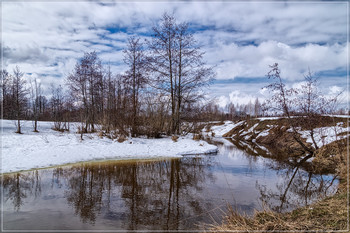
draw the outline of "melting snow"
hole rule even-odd
[[[237,123],[235,123],[231,121],[225,121],[223,125],[213,126],[211,127],[211,131],[215,133],[215,137],[221,137],[226,133],[227,133],[232,129],[244,123],[244,121],[241,121]]]
[[[341,123],[336,126],[330,127],[323,127],[314,129],[314,138],[316,143],[318,147],[321,147],[337,140],[343,139],[349,135],[350,127],[340,127]],[[313,144],[309,131],[301,131],[298,133],[301,133],[302,137],[306,138],[307,140],[306,141],[312,144]],[[344,132],[348,132],[348,134],[346,135],[337,135]]]
[[[15,121],[7,120],[1,120],[1,168],[0,173],[4,173],[65,164],[96,160],[121,159],[131,159],[161,157],[179,157],[190,154],[203,154],[217,152],[217,147],[204,141],[195,141],[188,137],[180,137],[177,142],[173,142],[170,138],[155,139],[133,138],[127,140],[122,143],[105,138],[100,138],[95,134],[86,134],[83,141],[80,140],[80,135],[76,134],[77,125],[71,123],[71,132],[62,133],[52,130],[53,122],[38,122],[38,126],[39,133],[33,133],[32,121],[23,121],[22,134],[15,134]]]

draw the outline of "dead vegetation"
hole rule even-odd
[[[222,136],[231,138],[235,141],[243,141],[249,144],[256,144],[266,147],[269,151],[280,159],[284,157],[297,157],[305,154],[305,149],[295,140],[294,133],[290,130],[289,120],[285,118],[281,118],[276,120],[266,120],[262,121],[255,119],[248,120],[237,126]],[[345,118],[322,116],[314,128],[325,127],[331,127],[337,125],[342,127],[346,127],[347,123]],[[306,130],[302,124],[299,124],[299,118],[295,118],[293,124],[300,130]],[[300,137],[301,142],[311,148],[311,143],[306,142],[305,138]],[[314,156],[326,148],[322,147],[314,151]],[[339,136],[347,135],[347,132],[336,134]],[[259,133],[266,131],[268,134],[261,136]],[[255,129],[251,130],[252,126]]]
[[[346,180],[343,180],[340,185],[338,191],[335,195],[316,202],[310,205],[296,209],[290,212],[284,213],[278,213],[266,208],[261,211],[255,211],[253,216],[242,214],[230,207],[227,215],[221,224],[210,226],[210,232],[236,231],[243,232],[260,231],[264,232],[277,231],[296,231],[300,232],[317,231],[324,231],[328,232],[339,231],[346,231],[348,228],[348,211],[349,197],[347,193],[347,187]],[[341,170],[347,170],[344,166]]]
[[[171,137],[172,141],[177,142],[177,141],[179,137],[175,135],[174,135]]]
[[[330,232],[339,230],[346,231],[348,228],[348,216],[349,214],[347,206],[349,205],[348,184],[348,147],[349,139],[345,138],[325,145],[317,149],[313,155],[314,158],[311,163],[311,169],[317,173],[333,173],[339,178],[340,182],[337,193],[333,196],[318,201],[310,205],[296,209],[290,212],[284,213],[278,213],[266,208],[261,211],[256,211],[253,216],[242,214],[230,207],[227,216],[221,224],[211,225],[210,232],[235,231],[249,232],[254,231],[297,231],[301,232],[314,231],[325,231]],[[235,136],[235,134],[245,132],[255,124],[260,123],[255,127],[255,131],[261,131],[270,128],[270,133],[266,137],[256,138],[256,143],[263,144],[267,147],[269,146],[284,150],[298,150],[292,146],[298,146],[293,141],[288,133],[284,120],[278,120],[264,121],[258,122],[254,121],[243,124],[236,129],[230,131],[231,136],[235,139],[244,139],[244,135]],[[346,128],[347,124],[346,119],[325,117],[326,119],[320,127],[336,125],[340,122],[343,122],[342,126]],[[250,140],[254,136],[254,132],[251,132]],[[286,153],[290,156],[293,154]]]
[[[193,140],[200,141],[198,140],[202,139],[202,135],[200,134],[194,134],[193,136]]]
[[[329,232],[339,230],[347,230],[347,194],[345,191],[341,191],[332,197],[330,197],[305,207],[299,208],[291,212],[281,214],[267,209],[260,211],[256,211],[253,216],[248,216],[243,214],[239,214],[236,210],[230,208],[227,216],[224,221],[224,223],[218,226],[211,226],[211,232],[236,231],[242,232],[261,231],[297,231],[301,232],[312,231],[325,231]]]
[[[127,140],[127,139],[124,135],[120,135],[117,140],[120,144],[121,143]]]

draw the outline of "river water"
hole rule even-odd
[[[94,230],[98,231],[135,230],[199,230],[217,222],[221,222],[229,206],[243,213],[252,214],[255,209],[269,208],[276,211],[287,211],[313,202],[318,199],[335,193],[339,182],[334,176],[325,174],[313,174],[302,165],[288,161],[279,161],[250,153],[228,141],[218,142],[219,151],[216,155],[194,156],[187,156],[177,159],[166,158],[157,160],[101,161],[2,175],[2,222],[4,230]]]

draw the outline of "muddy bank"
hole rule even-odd
[[[295,163],[306,157],[309,153],[295,140],[295,136],[290,126],[291,122],[284,118],[278,119],[250,119],[238,122],[229,131],[222,135],[232,141],[238,148],[243,149],[252,155],[268,157]],[[293,119],[293,123],[296,127],[298,131],[300,140],[309,147],[314,149],[315,151],[308,161],[315,168],[325,170],[332,173],[336,172],[336,165],[339,161],[339,154],[342,148],[346,147],[346,140],[349,135],[348,118],[322,117],[313,130],[315,142],[314,144],[310,137],[310,130],[298,122],[298,118]]]

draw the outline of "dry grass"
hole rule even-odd
[[[332,197],[328,198],[305,207],[300,208],[288,213],[277,213],[267,209],[260,211],[256,211],[253,216],[249,216],[239,213],[231,208],[227,216],[222,224],[217,226],[211,226],[210,230],[213,232],[232,231],[248,232],[255,231],[298,231],[302,232],[309,231],[324,231],[347,230],[347,192],[341,191]]]
[[[288,130],[290,127],[290,122],[285,118],[279,118],[281,119],[267,120],[261,121],[253,119],[247,120],[242,124],[234,128],[230,131],[222,136],[227,137],[231,137],[235,140],[240,141],[242,140],[248,143],[252,142],[255,138],[255,142],[267,148],[272,154],[281,159],[284,157],[296,157],[300,156],[304,154],[304,150],[299,143],[297,143],[293,137],[293,133],[289,132]],[[343,127],[347,127],[347,120],[343,118],[321,117],[320,120],[315,127],[333,126],[341,122]],[[257,137],[258,133],[265,130],[269,130],[269,134],[265,136]],[[294,124],[302,130],[306,130],[300,124],[299,126],[298,118],[295,118]],[[257,125],[252,132],[248,133],[247,132],[254,124],[258,124]],[[301,137],[300,139],[306,144],[311,144],[306,142],[306,139]],[[346,132],[339,134],[341,135],[345,135],[348,133]]]
[[[230,208],[229,213],[225,220],[224,224],[220,226],[216,226],[212,228],[213,232],[226,231],[233,230],[242,232],[261,231],[276,231],[296,229],[296,227],[301,225],[285,221],[282,215],[269,210],[257,211],[251,217],[244,214],[239,214],[237,211]]]
[[[258,144],[262,145],[268,149],[272,154],[281,159],[282,157],[289,156],[299,156],[304,154],[303,148],[293,139],[292,133],[287,131],[288,127],[287,119],[269,120],[262,121],[251,119],[253,120],[248,120],[242,124],[234,128],[230,131],[222,136],[227,137],[231,137],[235,140],[242,140],[248,143],[252,142],[254,138]],[[269,130],[269,134],[265,136],[260,137],[256,138],[258,133],[265,130]],[[258,125],[249,133],[243,133],[247,131],[256,124]],[[306,144],[306,139],[302,139]]]
[[[205,132],[208,132],[206,133],[210,132],[212,126],[217,126],[224,125],[224,121],[219,121],[221,122],[210,123],[206,124],[202,124],[200,127],[203,129],[205,126]]]
[[[104,134],[105,136],[104,132],[100,131],[98,133],[98,137],[101,138],[103,138]]]
[[[174,135],[171,137],[172,141],[177,142],[177,141],[179,137],[175,135]]]
[[[347,139],[342,139],[334,142],[322,147],[316,151],[314,160],[312,161],[313,167],[316,172],[327,171],[333,172],[340,177],[340,183],[338,191],[335,195],[316,202],[308,206],[302,207],[287,213],[277,213],[267,209],[260,211],[256,211],[253,216],[249,216],[239,213],[231,208],[223,222],[220,224],[210,226],[210,232],[236,231],[243,232],[259,231],[263,232],[280,231],[296,231],[300,232],[315,231],[322,231],[331,232],[340,230],[344,231],[348,230],[348,209],[349,199],[347,183],[348,175],[348,143]],[[274,123],[265,121],[263,124],[258,126],[261,130],[268,125],[273,125]],[[280,137],[277,130],[275,136],[271,135],[271,139]],[[284,122],[278,121],[280,130]],[[342,121],[337,119],[336,122]],[[331,123],[331,119],[327,122]]]
[[[196,140],[197,141],[201,139],[202,137],[202,135],[200,134],[194,134],[193,136],[193,140]]]
[[[127,140],[127,139],[124,135],[120,135],[118,139],[116,140],[120,143],[121,143]]]

